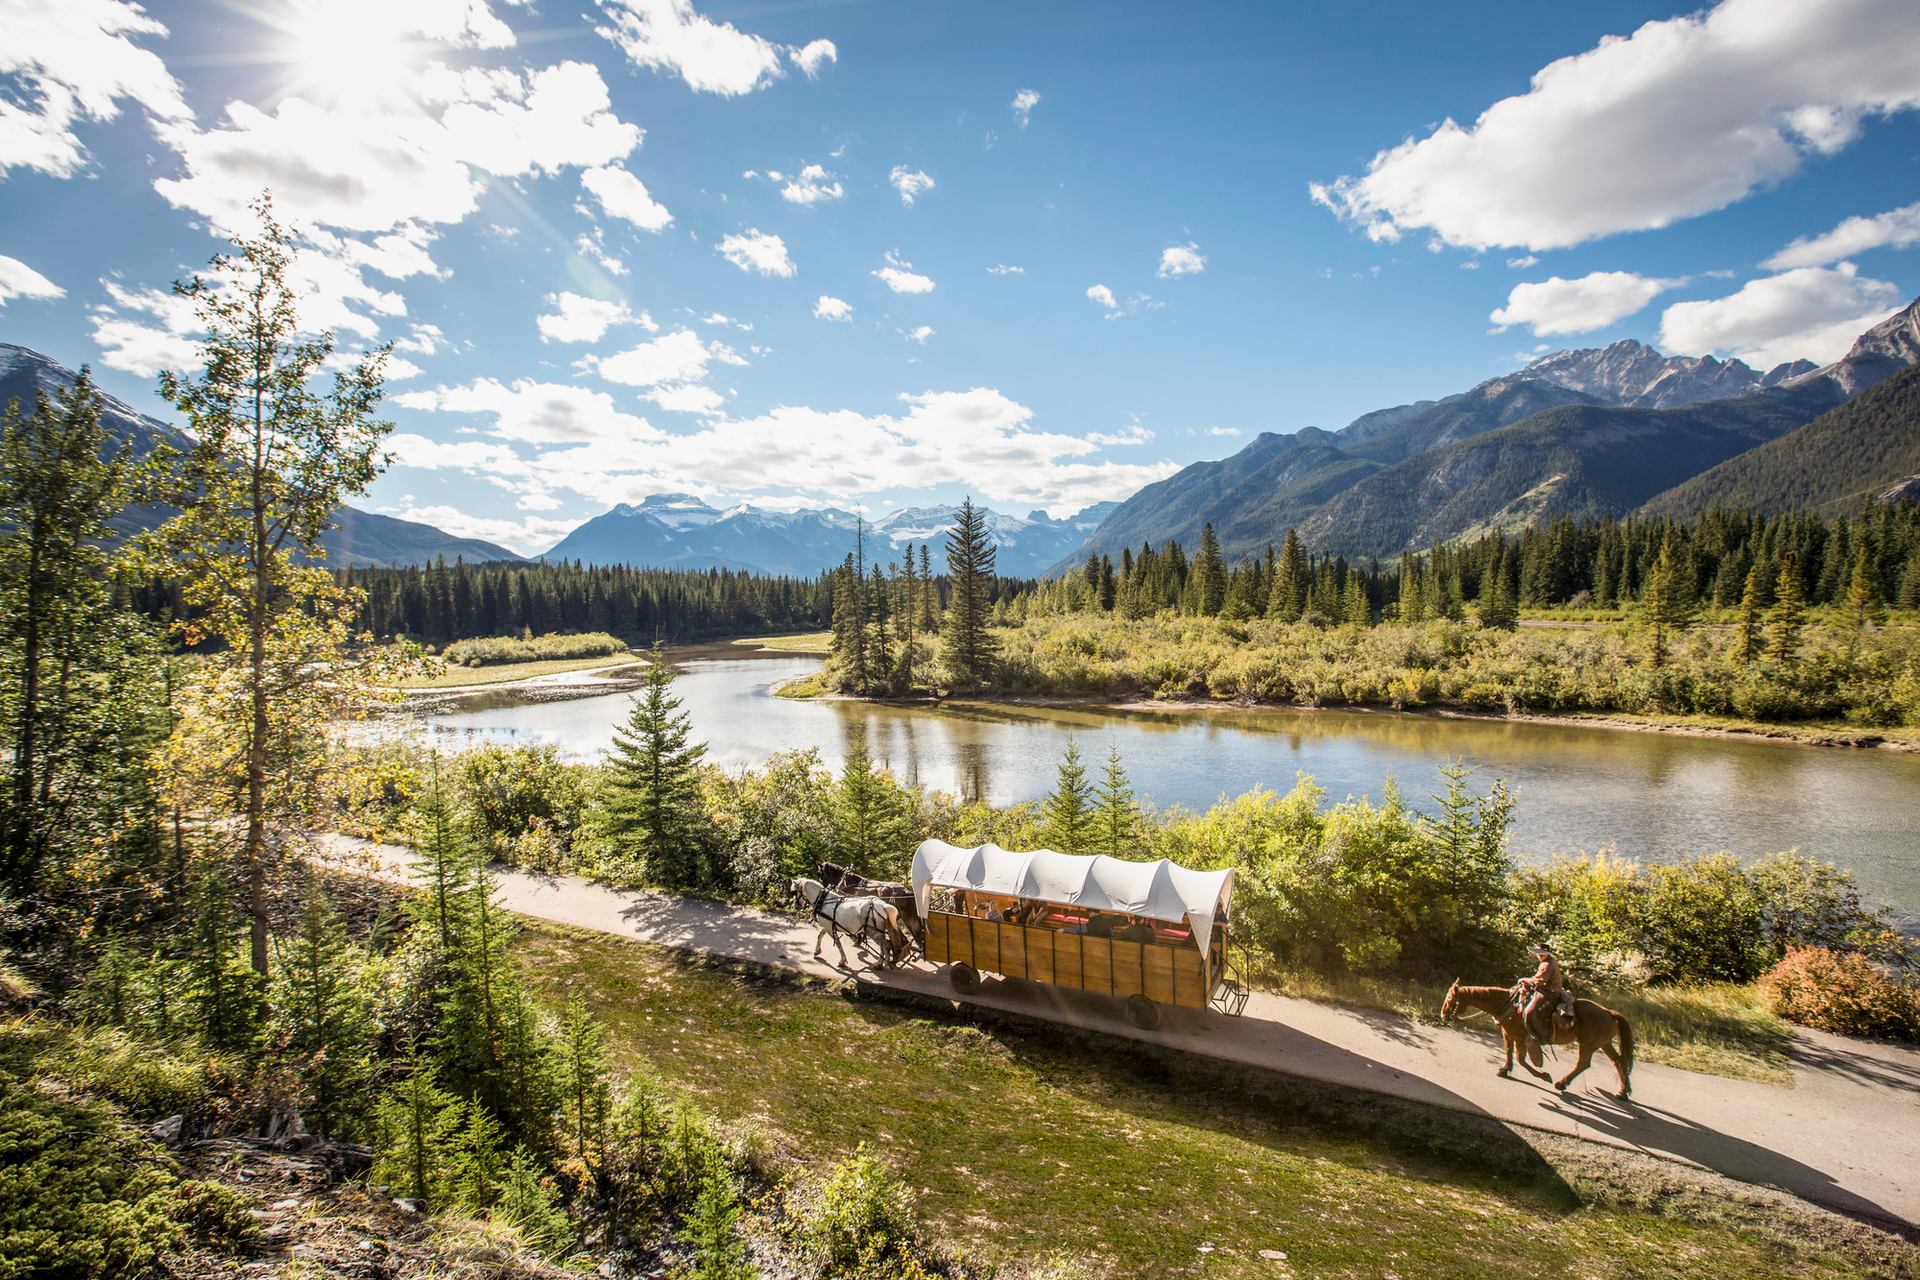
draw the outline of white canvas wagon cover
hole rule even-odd
[[[1166,860],[1132,861],[1103,856],[1069,855],[1045,849],[1027,852],[1009,851],[995,844],[966,848],[929,838],[915,850],[911,883],[922,918],[929,912],[932,887],[965,889],[1141,916],[1170,923],[1189,920],[1201,952],[1207,951],[1216,918],[1228,910],[1233,884],[1233,870],[1196,871]]]

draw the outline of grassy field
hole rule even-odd
[[[1787,1052],[1792,1028],[1763,1005],[1754,987],[1728,983],[1689,986],[1594,992],[1575,990],[1625,1015],[1634,1025],[1639,1059],[1710,1074],[1788,1086],[1792,1083]],[[1445,994],[1445,986],[1361,978],[1336,978],[1307,971],[1285,970],[1263,975],[1256,985],[1287,995],[1355,1007],[1392,1011],[1418,1021],[1435,1022]],[[1475,1018],[1465,1024],[1493,1031],[1487,1019]]]
[[[402,682],[401,687],[410,690],[428,690],[507,683],[534,677],[576,671],[587,671],[637,661],[633,653],[569,659],[556,659],[475,667],[447,666],[433,672],[423,673]]]
[[[524,934],[519,953],[545,998],[580,994],[604,1022],[618,1067],[651,1066],[726,1122],[759,1126],[804,1161],[834,1159],[864,1141],[895,1164],[919,1194],[922,1214],[955,1243],[1002,1262],[1065,1251],[1112,1277],[1684,1277],[1918,1274],[1914,1251],[1815,1211],[1790,1212],[1684,1182],[1693,1176],[1651,1160],[1607,1191],[1580,1167],[1591,1152],[1557,1164],[1496,1125],[1282,1082],[1242,1087],[1172,1077],[1163,1063],[1120,1045],[950,1024],[803,983],[728,972],[646,944],[540,925]],[[1659,1216],[1625,1204],[1682,1206],[1695,1219]]]
[[[827,654],[831,648],[831,632],[818,632],[735,639],[732,643],[741,646],[791,652],[815,654]]]

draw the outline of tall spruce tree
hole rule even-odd
[[[1306,611],[1311,572],[1307,555],[1294,529],[1288,528],[1270,588],[1267,612],[1269,617],[1289,622],[1299,621]]]
[[[373,1055],[379,1026],[374,1007],[374,980],[367,955],[349,940],[344,922],[315,877],[309,876],[294,935],[282,942],[275,973],[272,1006],[276,1039],[309,1101],[303,1111],[313,1131],[326,1138],[338,1137],[362,1111],[362,1090],[373,1074]]]
[[[1765,628],[1768,658],[1772,662],[1784,665],[1792,662],[1797,655],[1800,630],[1804,619],[1804,600],[1799,557],[1790,552],[1781,558],[1774,591],[1774,600],[1768,611]]]
[[[90,680],[100,664],[96,653],[104,628],[111,623],[110,522],[132,499],[134,470],[125,448],[113,449],[101,420],[101,401],[85,366],[71,387],[37,404],[25,419],[16,400],[0,416],[0,637],[5,643],[4,663],[13,684],[11,782],[4,800],[4,867],[0,884],[21,897],[31,892],[48,844],[48,823],[56,818],[55,776],[69,699],[43,697],[43,676],[51,669],[61,689]],[[96,789],[103,779],[82,769],[83,788]]]
[[[1857,635],[1878,619],[1878,590],[1874,575],[1871,551],[1863,538],[1856,550],[1850,576],[1845,602],[1846,626]]]
[[[1193,562],[1189,577],[1192,609],[1203,616],[1217,616],[1223,608],[1227,585],[1227,572],[1221,556],[1218,540],[1210,521],[1203,525],[1198,554]]]
[[[1742,664],[1750,663],[1759,655],[1761,644],[1760,611],[1759,600],[1765,583],[1761,565],[1757,561],[1748,569],[1738,610],[1735,629],[1734,658]]]
[[[1092,826],[1094,850],[1112,857],[1128,857],[1139,829],[1141,817],[1134,791],[1116,746],[1110,744],[1108,758],[1097,786]]]
[[[833,808],[837,832],[836,853],[843,864],[876,878],[885,878],[903,864],[912,839],[911,820],[891,779],[874,767],[865,726],[857,724],[849,727],[844,765]]]
[[[1664,536],[1654,565],[1647,578],[1642,604],[1648,631],[1648,663],[1656,668],[1665,664],[1671,638],[1690,624],[1693,612],[1692,594],[1681,563],[1677,539],[1670,528]]]
[[[689,741],[691,721],[670,689],[675,674],[658,644],[650,656],[644,690],[635,697],[627,723],[615,733],[607,764],[609,834],[634,869],[649,882],[676,887],[694,887],[702,880],[708,840],[700,792],[699,766],[706,745]]]
[[[1069,734],[1065,751],[1057,772],[1056,786],[1043,802],[1040,829],[1041,837],[1049,847],[1064,853],[1083,854],[1089,851],[1095,836],[1094,792],[1087,780],[1075,739]]]
[[[995,569],[996,551],[983,516],[967,497],[963,502],[947,538],[946,553],[950,591],[944,637],[947,666],[956,684],[964,689],[976,689],[992,680],[997,643],[989,628]]]

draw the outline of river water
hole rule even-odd
[[[1093,772],[1116,746],[1138,792],[1158,806],[1202,807],[1256,787],[1285,790],[1306,773],[1334,798],[1380,796],[1389,777],[1417,807],[1441,785],[1440,770],[1455,759],[1475,768],[1475,787],[1504,778],[1518,794],[1513,846],[1526,857],[1603,849],[1651,860],[1726,849],[1747,857],[1793,848],[1853,869],[1865,894],[1893,907],[1909,928],[1920,921],[1920,754],[1636,732],[1536,723],[1289,708],[1122,711],[1086,708],[908,707],[776,698],[774,687],[817,669],[820,659],[802,654],[744,654],[683,659],[674,687],[712,761],[728,768],[757,765],[776,752],[813,747],[836,770],[855,727],[865,726],[874,758],[921,786],[1006,805],[1048,792],[1069,733]],[[605,749],[630,706],[631,685],[612,685],[617,691],[556,701],[533,701],[513,692],[481,693],[438,702],[421,717],[448,749],[487,740],[554,744],[567,758],[592,759]]]

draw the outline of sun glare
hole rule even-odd
[[[337,106],[366,108],[391,104],[409,97],[409,79],[418,69],[417,44],[395,29],[389,5],[375,0],[297,0],[287,6],[280,27],[284,59],[294,69],[287,93]]]

